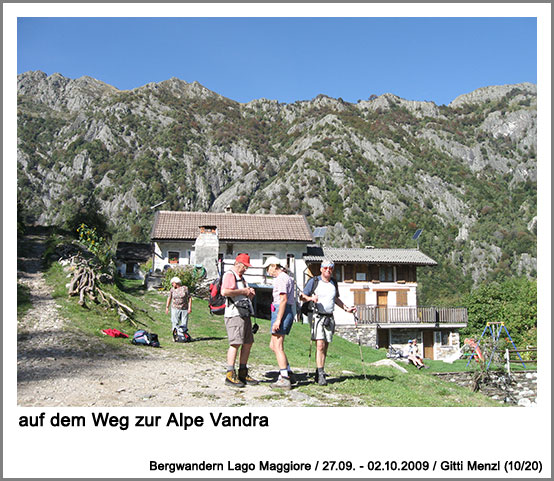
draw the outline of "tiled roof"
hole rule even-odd
[[[236,241],[290,241],[313,242],[312,232],[304,215],[273,215],[251,214],[216,213],[167,211],[157,211],[151,235],[151,240],[194,240],[199,236],[201,226],[216,226],[219,240]]]
[[[438,263],[417,249],[394,249],[372,248],[340,248],[309,246],[307,253],[303,258],[306,262],[320,262],[325,258],[338,262],[364,263],[375,264],[399,264],[422,265],[434,266]]]

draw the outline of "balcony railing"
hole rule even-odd
[[[435,324],[439,323],[452,324],[467,324],[468,317],[466,308],[421,307],[382,307],[370,305],[357,305],[358,315],[361,324]]]

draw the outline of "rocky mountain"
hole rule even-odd
[[[420,248],[440,262],[440,267],[426,272],[426,296],[444,298],[484,281],[509,276],[536,276],[536,172],[536,85],[527,83],[485,87],[461,96],[447,106],[406,100],[389,93],[350,103],[323,95],[289,104],[263,99],[239,104],[197,84],[173,78],[124,92],[90,77],[70,79],[37,71],[18,75],[18,208],[27,222],[45,225],[63,224],[77,208],[84,206],[100,211],[110,222],[118,240],[147,240],[153,216],[151,207],[165,200],[164,209],[179,210],[222,211],[229,205],[237,213],[304,213],[312,226],[329,226],[326,244],[337,246],[415,247],[412,234],[421,227]]]

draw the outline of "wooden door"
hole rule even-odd
[[[424,358],[434,360],[434,341],[433,332],[429,330],[423,331],[423,346],[424,344],[423,353]]]
[[[377,291],[377,304],[378,322],[387,322],[387,315],[388,295],[388,291]]]

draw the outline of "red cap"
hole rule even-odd
[[[250,261],[250,257],[249,255],[245,253],[240,253],[242,254],[238,254],[235,260],[235,262],[239,262],[243,264],[247,267],[251,267]]]

